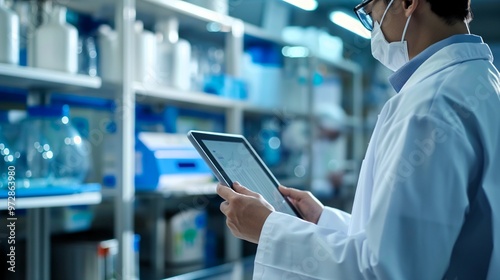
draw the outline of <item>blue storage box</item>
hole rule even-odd
[[[230,76],[224,75],[210,75],[205,78],[204,88],[204,92],[221,96],[221,97],[238,100],[245,100],[247,97],[247,86],[245,81]]]

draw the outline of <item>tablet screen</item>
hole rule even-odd
[[[275,183],[267,174],[248,148],[241,142],[225,142],[204,139],[202,141],[217,162],[223,169],[232,182],[236,181],[249,189],[262,195],[264,199],[270,203],[277,211],[297,216],[285,199],[279,192]]]

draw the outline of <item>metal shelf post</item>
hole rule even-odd
[[[117,268],[118,273],[117,278],[127,280],[135,278],[134,264],[133,237],[134,233],[133,220],[134,182],[134,132],[135,110],[135,93],[133,89],[133,74],[134,66],[132,57],[134,57],[134,31],[133,27],[136,17],[135,0],[121,0],[116,6],[115,21],[119,33],[121,62],[121,78],[122,82],[117,93],[116,99],[118,106],[115,112],[117,123],[119,139],[119,147],[117,157],[122,156],[118,163],[117,186],[117,194],[115,198],[115,211],[114,215],[115,221],[115,235],[118,241],[119,245]]]

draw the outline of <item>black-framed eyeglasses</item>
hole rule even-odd
[[[365,9],[366,6],[374,0],[364,0],[363,2],[358,5],[354,8],[354,11],[359,19],[363,26],[370,31],[372,31],[374,26],[374,22],[370,12],[369,14]]]

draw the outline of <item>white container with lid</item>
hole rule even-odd
[[[0,63],[17,64],[19,63],[19,18],[16,13],[6,7],[4,0],[0,0]]]
[[[161,39],[158,45],[158,58],[157,73],[158,81],[162,84],[174,87],[175,88],[187,91],[191,89],[191,45],[187,40],[180,38],[178,34],[179,24],[177,18],[171,18],[167,20],[158,22],[154,28]]]
[[[158,37],[157,55],[158,60],[157,67],[157,74],[158,82],[163,85],[168,86],[172,85],[173,67],[174,69],[173,62],[174,59],[173,54],[174,45],[179,41],[179,36],[178,31],[179,25],[178,18],[173,17],[166,20],[160,21],[155,25],[155,30]]]
[[[35,33],[35,61],[34,66],[42,68],[66,72],[74,74],[77,73],[78,67],[78,32],[76,28],[66,22],[66,7],[55,6],[50,14],[48,21],[40,26]]]
[[[154,33],[151,32],[144,29],[143,23],[140,21],[135,22],[135,63],[136,67],[135,72],[135,80],[147,84],[158,84],[158,79],[156,75],[157,45],[157,39]]]
[[[119,52],[119,40],[117,31],[112,30],[110,26],[106,25],[101,25],[98,29],[98,44],[100,53],[99,54],[99,73],[103,80],[114,82],[118,82],[121,80],[120,75],[121,64]]]

